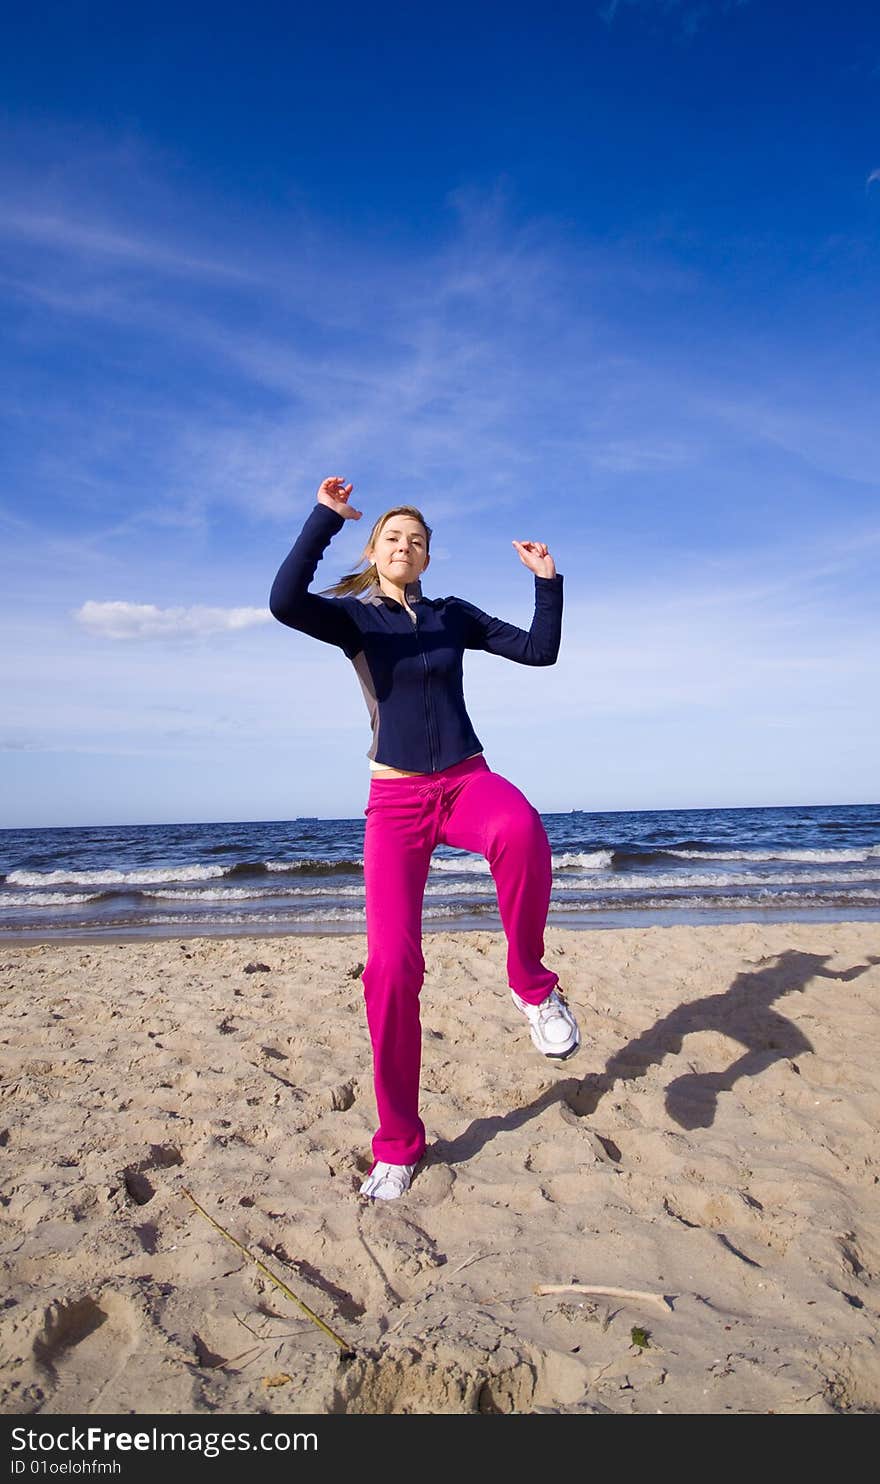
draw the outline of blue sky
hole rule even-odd
[[[427,593],[459,595],[527,626],[533,587],[510,539],[546,540],[566,581],[563,649],[556,667],[534,671],[478,654],[466,658],[466,695],[488,758],[546,811],[877,800],[880,509],[877,285],[880,262],[880,19],[874,6],[734,0],[600,0],[600,4],[474,4],[305,7],[255,3],[121,9],[103,4],[36,4],[6,22],[2,82],[0,613],[0,826],[359,815],[365,804],[369,726],[357,679],[342,655],[270,620],[267,591],[326,474],[350,477],[365,520],[345,526],[318,572],[321,586],[355,565],[370,520],[401,499],[421,506],[436,531]]]

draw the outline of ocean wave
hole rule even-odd
[[[817,821],[811,827],[824,831],[834,831],[839,832],[840,828],[840,824],[835,821]],[[880,818],[866,818],[858,821],[859,827],[863,829],[880,827]]]
[[[285,898],[357,897],[364,900],[364,886],[325,886],[303,887],[271,889],[224,888],[197,890],[156,890],[137,894],[149,900],[175,900],[205,902],[221,902],[235,900],[263,900]],[[449,882],[429,884],[426,890],[426,898],[467,894],[495,896],[495,883],[491,879],[486,882],[470,881],[464,884]]]
[[[296,886],[274,889],[269,887],[262,889],[234,888],[178,889],[163,889],[136,893],[146,900],[189,901],[209,903],[239,900],[275,900],[286,898],[356,897],[364,900],[364,886]],[[491,879],[486,882],[470,881],[464,884],[449,882],[429,884],[426,890],[426,897],[474,894],[491,896],[495,894],[495,883]]]
[[[574,869],[591,870],[609,868],[612,863],[612,853],[609,849],[583,852],[569,851],[551,856],[551,863],[554,870]],[[490,865],[484,857],[474,854],[458,857],[439,857],[431,860],[431,870],[439,872],[452,872],[464,874],[491,874]]]
[[[698,859],[707,861],[720,860],[736,860],[756,862],[763,860],[782,860],[795,862],[862,863],[872,860],[880,860],[880,845],[870,845],[861,848],[815,849],[772,848],[765,850],[724,851],[720,850],[703,851],[693,850],[670,850],[659,853],[675,858]]]
[[[6,878],[6,885],[41,887],[60,885],[136,885],[178,881],[205,880],[225,876],[224,867],[193,864],[188,866],[146,867],[125,871],[112,869],[73,871],[59,870],[44,872],[13,870]]]
[[[877,882],[880,886],[880,873],[877,869],[869,871],[837,872],[806,871],[793,876],[791,872],[757,872],[749,874],[737,874],[726,872],[715,874],[698,873],[682,870],[662,874],[644,874],[634,871],[625,874],[612,872],[603,877],[562,878],[554,882],[554,889],[569,891],[636,891],[667,888],[686,889],[705,887],[724,889],[731,887],[787,886],[795,889],[802,885],[845,885],[852,882]]]
[[[362,886],[310,887],[287,887],[275,889],[268,887],[261,889],[226,887],[191,890],[184,889],[176,890],[163,889],[139,893],[146,899],[194,901],[209,903],[236,900],[259,900],[284,898],[337,896],[357,896],[363,898],[364,890]]]
[[[577,913],[588,919],[603,913],[626,913],[629,920],[649,919],[652,913],[673,911],[693,913],[725,911],[792,912],[832,911],[840,915],[848,910],[875,915],[880,909],[880,893],[858,892],[826,897],[795,893],[758,896],[679,896],[658,894],[641,899],[604,899],[598,896],[586,902],[551,900],[548,920],[577,918]],[[267,928],[295,931],[305,925],[319,931],[322,926],[351,925],[352,932],[364,932],[365,916],[363,908],[327,907],[314,906],[309,911],[213,912],[209,918],[191,913],[175,914],[129,914],[108,919],[87,915],[75,919],[57,918],[52,925],[62,930],[113,935],[125,931],[142,932],[146,929],[244,929],[252,932]],[[425,921],[439,923],[479,919],[493,929],[499,927],[497,908],[492,902],[428,906],[424,912]],[[4,918],[4,934],[28,929],[25,921],[18,924]],[[45,923],[39,931],[47,932]]]
[[[443,857],[432,858],[430,866],[432,872],[453,872],[465,875],[472,874],[491,874],[489,863],[484,857],[474,855],[451,858]]]
[[[631,910],[647,911],[670,908],[697,909],[742,908],[761,907],[770,909],[778,905],[808,908],[813,907],[837,908],[851,906],[880,906],[880,891],[864,888],[858,888],[848,892],[815,893],[792,890],[757,892],[732,896],[720,895],[701,896],[684,894],[674,895],[650,896],[634,900],[630,896],[623,901],[616,900],[617,893],[608,893],[583,902],[563,901],[551,897],[550,912],[589,912],[615,909],[624,905]]]
[[[73,893],[30,891],[8,896],[0,897],[0,909],[13,909],[23,906],[43,907],[80,905],[99,900],[102,894],[98,893]]]
[[[613,851],[609,849],[604,849],[588,852],[568,852],[550,857],[553,870],[577,868],[593,870],[610,868],[613,862]]]
[[[333,907],[317,911],[298,912],[294,915],[281,912],[253,914],[244,912],[213,915],[211,921],[219,925],[292,922],[298,925],[302,923],[343,922],[363,923],[366,919],[364,909],[354,908]],[[494,904],[475,904],[462,907],[441,905],[434,907],[425,907],[423,915],[426,919],[438,920],[466,916],[488,916],[498,913]],[[167,918],[155,916],[133,919],[131,925],[161,925],[169,923]],[[176,924],[202,925],[203,919],[182,915],[174,919]]]
[[[362,875],[364,858],[352,856],[329,860],[312,857],[295,860],[238,861],[229,865],[196,863],[137,867],[129,869],[58,869],[46,871],[15,869],[9,872],[2,883],[5,888],[105,887],[120,890],[214,882],[275,875],[311,878]],[[699,862],[703,868],[732,863],[759,868],[764,864],[821,865],[838,866],[880,864],[880,844],[858,847],[819,849],[774,848],[741,850],[673,848],[642,851],[627,849],[569,850],[552,854],[553,873],[601,873],[617,871],[635,876],[642,868],[686,861]],[[435,857],[430,866],[432,876],[452,875],[489,877],[492,871],[486,858],[471,853],[456,857]],[[682,883],[696,886],[717,884],[714,877],[682,875]],[[792,883],[817,881],[813,873],[799,872]],[[272,885],[268,880],[255,894],[272,894]],[[749,884],[738,876],[726,877],[728,884]],[[632,885],[649,884],[644,875]],[[331,890],[348,895],[342,885]],[[720,886],[726,883],[723,877],[716,880]],[[821,879],[834,880],[830,873]]]
[[[840,894],[856,897],[859,883],[874,883],[864,888],[870,900],[880,887],[877,871],[810,871],[797,874],[765,871],[748,874],[725,872],[714,873],[681,871],[662,874],[585,872],[576,876],[557,875],[553,880],[553,890],[572,897],[611,899],[628,898],[635,906],[647,892],[674,893],[676,902],[722,902],[724,892],[741,889],[734,900],[749,901],[749,889],[761,899],[767,896],[828,902]],[[0,910],[63,908],[89,903],[156,902],[200,904],[209,910],[234,902],[275,902],[291,899],[291,908],[324,898],[354,898],[364,902],[364,884],[312,884],[273,886],[267,883],[264,887],[239,887],[219,885],[200,887],[177,886],[149,889],[112,889],[90,893],[36,890],[0,891]],[[469,900],[495,897],[496,886],[490,875],[479,878],[465,866],[459,880],[430,878],[426,887],[426,903],[449,896],[463,899],[458,910],[466,911]],[[825,891],[805,891],[805,887],[825,887]],[[696,897],[697,891],[712,892],[711,896]],[[565,910],[574,910],[569,900]]]
[[[592,873],[554,877],[553,889],[566,892],[638,892],[662,889],[685,891],[701,888],[717,889],[778,887],[796,889],[803,885],[836,887],[863,882],[875,882],[880,889],[880,875],[876,871],[832,872],[806,872],[793,879],[790,873],[735,874],[727,872],[711,874],[682,871],[647,875],[632,872],[626,876],[610,872],[602,876]],[[166,888],[133,893],[102,892],[95,900],[130,895],[150,900],[214,902],[295,898],[365,897],[365,886],[361,885],[294,885],[255,887]],[[428,879],[425,898],[448,896],[495,896],[496,886],[492,876],[479,877],[465,870],[462,880]],[[66,899],[59,893],[58,901]]]
[[[117,869],[32,871],[20,869],[11,871],[5,879],[5,885],[40,887],[68,885],[131,886],[224,879],[273,873],[299,873],[311,875],[328,875],[362,870],[363,858],[328,860],[312,858],[289,862],[273,861],[242,861],[230,866],[201,864],[143,867],[126,870]]]
[[[426,897],[431,898],[439,896],[494,896],[496,891],[495,881],[490,877],[484,880],[469,880],[463,883],[429,881],[426,890]]]

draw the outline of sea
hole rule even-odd
[[[143,937],[365,932],[363,864],[364,816],[350,819],[295,818],[287,821],[0,830],[0,938],[17,941],[128,939]],[[575,929],[734,922],[880,920],[880,805],[814,806],[608,812],[569,811],[542,815],[552,849],[553,881],[548,926]],[[483,856],[439,846],[433,857],[424,902],[424,930],[501,929],[493,878]]]

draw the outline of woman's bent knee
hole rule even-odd
[[[550,848],[545,828],[539,814],[525,799],[522,806],[509,809],[502,816],[492,820],[489,835],[489,858],[503,851],[513,851],[525,853],[542,852]]]

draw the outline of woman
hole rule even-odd
[[[543,936],[551,889],[551,849],[539,814],[513,784],[490,770],[465,708],[462,678],[463,650],[480,649],[528,665],[554,664],[561,639],[562,580],[544,543],[513,541],[522,562],[535,576],[535,613],[528,632],[490,616],[460,598],[427,599],[419,582],[430,561],[430,528],[414,506],[397,506],[376,520],[364,553],[369,568],[345,578],[323,597],[308,590],[326,546],[347,520],[362,518],[349,502],[354,485],[334,476],[321,481],[315,506],[273,583],[269,610],[282,623],[341,648],[355,666],[369,710],[374,738],[369,753],[372,775],[366,817],[364,867],[368,956],[362,978],[373,1053],[375,1092],[380,1124],[372,1144],[374,1165],[359,1190],[371,1198],[395,1199],[408,1188],[425,1147],[425,1129],[418,1112],[421,1041],[419,998],[425,967],[421,946],[422,906],[432,850],[440,843],[482,854],[489,860],[508,946],[507,971],[514,1004],[527,1018],[533,1043],[546,1056],[563,1060],[579,1049],[578,1025],[557,988],[558,976],[542,965]]]

